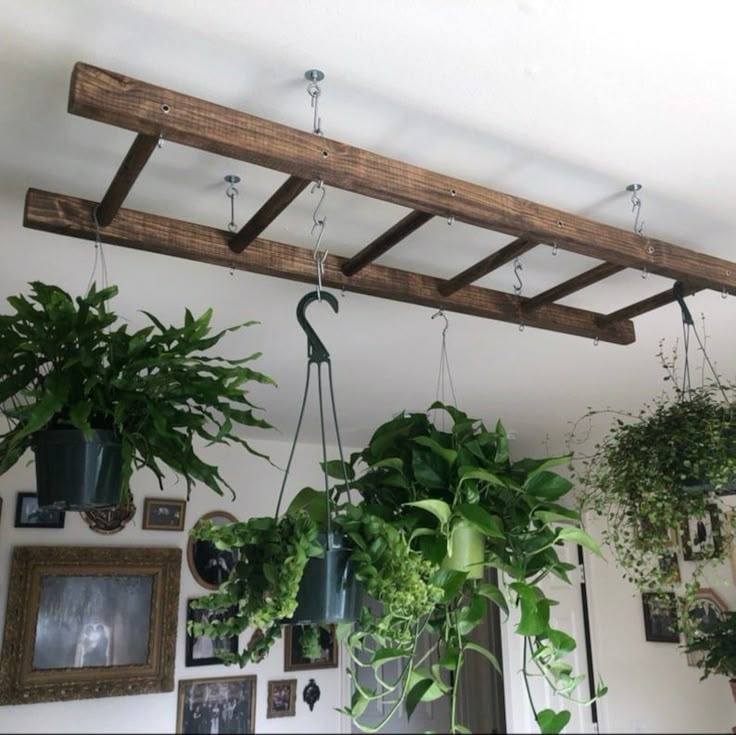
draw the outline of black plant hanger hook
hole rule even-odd
[[[328,303],[336,314],[339,310],[339,304],[337,299],[331,293],[314,291],[307,294],[301,298],[296,309],[297,321],[303,329],[307,336],[308,342],[308,359],[309,363],[319,364],[329,362],[330,355],[327,349],[309,322],[306,317],[306,308],[315,301],[324,301]]]

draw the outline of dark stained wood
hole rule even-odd
[[[553,303],[573,293],[622,271],[625,267],[607,263],[603,263],[591,269],[545,291],[529,299],[524,308],[527,312],[537,308],[546,303]]]
[[[308,185],[310,181],[291,175],[231,240],[229,244],[230,249],[236,253],[241,252],[267,228],[294,200]]]
[[[448,296],[479,279],[538,245],[538,242],[525,238],[519,238],[483,259],[451,279],[444,281],[440,288],[442,294]]]
[[[609,325],[620,320],[627,320],[676,301],[672,288],[666,290],[604,316],[600,320],[601,324]],[[685,287],[685,295],[692,295],[704,289],[689,285]]]
[[[225,231],[151,214],[121,208],[112,224],[101,233],[104,242],[301,282],[314,283],[315,268],[311,250],[258,238],[243,253],[235,254],[227,247],[231,234]],[[470,286],[447,298],[438,291],[443,280],[429,276],[371,264],[350,279],[343,275],[342,268],[347,259],[330,255],[326,258],[323,282],[327,287],[344,288],[353,292],[514,323],[521,322],[523,299],[511,294]],[[92,215],[96,202],[31,189],[27,192],[23,225],[31,228],[91,240],[96,238]],[[553,304],[542,307],[523,319],[526,326],[623,344],[632,343],[635,337],[632,323],[618,321],[607,327],[600,324],[601,315],[583,310]]]
[[[162,133],[168,140],[260,165],[310,180],[321,178],[325,184],[438,216],[454,216],[458,221],[542,243],[556,243],[560,248],[626,267],[639,268],[676,280],[686,279],[709,288],[736,290],[736,264],[549,207],[378,155],[361,149],[98,68],[78,62],[72,74],[68,111],[152,136]]]
[[[351,277],[385,253],[391,248],[433,218],[433,215],[418,211],[413,211],[407,215],[364,248],[344,264],[342,271],[344,275]]]
[[[97,213],[99,225],[104,228],[111,223],[157,145],[158,141],[158,136],[138,134],[118,170],[101,202]]]

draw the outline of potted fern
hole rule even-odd
[[[237,444],[257,454],[236,430],[237,425],[269,429],[269,424],[257,416],[247,397],[247,382],[273,384],[273,379],[246,366],[261,353],[238,360],[227,360],[207,354],[227,332],[246,327],[250,322],[211,335],[211,309],[196,319],[187,309],[182,326],[168,326],[144,311],[150,324],[132,334],[108,306],[118,290],[113,286],[98,291],[94,285],[85,296],[74,299],[58,286],[32,282],[30,296],[19,295],[8,298],[14,313],[0,315],[0,406],[11,427],[0,438],[0,474],[6,472],[31,448],[35,454],[39,505],[71,510],[86,510],[125,503],[133,470],[149,468],[162,483],[165,465],[184,477],[188,491],[199,481],[221,495],[228,486],[216,467],[202,460],[195,449],[196,438],[212,443]]]

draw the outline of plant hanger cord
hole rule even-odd
[[[327,542],[328,550],[333,549],[331,529],[332,514],[334,509],[329,490],[329,477],[327,469],[327,456],[322,373],[322,365],[326,363],[328,370],[328,385],[337,444],[348,499],[350,503],[350,485],[344,460],[344,454],[339,430],[334,393],[332,367],[329,353],[306,318],[305,311],[308,305],[315,301],[324,301],[337,313],[339,309],[338,301],[333,295],[320,290],[304,295],[296,308],[297,320],[306,333],[308,341],[308,356],[306,381],[296,429],[278,499],[275,516],[278,517],[286,485],[303,421],[309,391],[311,368],[314,363],[317,371],[319,412],[326,508]]]
[[[446,335],[449,328],[449,321],[443,309],[439,309],[431,318],[442,317],[445,322],[442,333],[441,352],[436,391],[436,400],[445,403],[445,383],[449,384],[450,392],[453,401],[453,405],[457,405],[457,401],[451,373],[448,353],[447,348]],[[442,429],[444,432],[445,424],[445,415],[442,411]]]
[[[689,353],[690,333],[694,334],[704,358],[714,378],[715,384],[728,403],[728,396],[708,355],[705,346],[696,328],[690,311],[684,300],[685,294],[685,287],[681,281],[676,281],[673,287],[673,294],[681,309],[683,326],[683,341],[685,352],[683,371],[682,395],[684,399],[692,392],[689,359]]]
[[[103,289],[108,287],[108,273],[106,263],[103,243],[101,238],[100,227],[98,217],[98,207],[96,206],[92,212],[95,228],[95,254],[93,268],[86,289],[87,293],[95,281],[99,262],[102,285]]]

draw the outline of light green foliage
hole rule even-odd
[[[219,548],[235,550],[236,562],[228,580],[216,591],[193,602],[192,607],[224,611],[235,605],[237,613],[232,617],[203,624],[190,622],[190,631],[197,635],[205,634],[217,638],[238,635],[251,626],[264,634],[239,654],[221,654],[223,661],[244,666],[250,661],[258,661],[265,655],[281,633],[282,622],[293,615],[297,604],[296,599],[303,572],[309,558],[323,555],[323,547],[317,542],[318,526],[305,512],[284,515],[281,519],[260,517],[217,527],[209,521],[200,522],[191,532],[194,538],[214,542]]]
[[[257,416],[244,388],[248,382],[273,383],[272,379],[245,366],[260,356],[259,352],[239,360],[227,360],[207,355],[226,333],[253,324],[248,322],[211,335],[211,309],[196,319],[187,309],[183,326],[165,326],[155,316],[145,313],[151,324],[131,334],[107,305],[118,292],[114,286],[97,291],[94,285],[85,297],[73,298],[59,287],[33,282],[30,296],[15,296],[8,299],[15,313],[0,316],[0,402],[11,428],[0,436],[0,474],[7,472],[31,445],[34,432],[47,428],[74,427],[88,433],[92,428],[114,430],[121,440],[123,452],[123,488],[126,493],[133,470],[148,467],[162,482],[165,465],[184,477],[189,492],[194,482],[202,482],[220,495],[227,486],[216,467],[202,460],[193,449],[196,436],[212,444],[237,444],[258,455],[237,432],[238,426],[270,428],[269,424]]]
[[[726,612],[723,619],[709,624],[705,624],[692,635],[687,646],[687,651],[694,653],[704,653],[703,657],[698,660],[697,665],[702,671],[701,680],[715,674],[725,675],[731,679],[736,679],[736,612]]]

